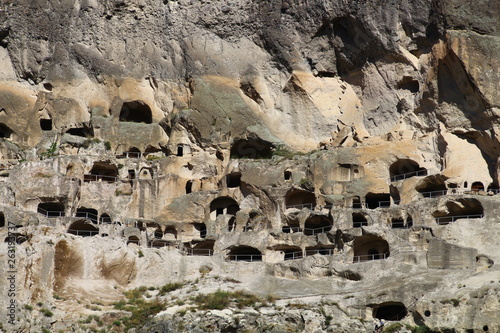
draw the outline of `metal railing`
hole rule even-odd
[[[330,256],[334,255],[334,249],[317,249],[311,250],[311,249],[305,251],[305,256],[312,256],[318,254],[322,255],[326,255]]]
[[[422,192],[418,192],[425,198],[434,198],[447,195],[478,195],[480,191],[481,192],[492,193],[495,195],[499,193],[500,193],[500,190],[496,189],[484,190],[477,190],[459,189],[452,189],[441,190]]]
[[[391,205],[391,201],[380,201],[378,202],[378,206],[379,208],[390,207]],[[398,202],[399,204],[399,201]]]
[[[388,251],[387,253],[377,254],[371,254],[354,256],[353,259],[353,263],[357,263],[364,262],[368,261],[375,260],[385,259],[389,257],[390,253]]]
[[[45,217],[52,218],[63,217],[65,216],[65,212],[63,211],[48,211],[42,208],[37,208],[37,212],[42,215],[47,216]]]
[[[304,256],[302,251],[297,251],[293,252],[285,252],[284,255],[284,260],[291,260],[302,259]]]
[[[236,261],[255,262],[261,262],[262,260],[262,255],[260,254],[241,254],[237,255],[228,255],[227,258],[231,261]]]
[[[122,154],[118,155],[116,155],[116,158],[141,158],[143,156],[142,152],[123,152]]]
[[[115,176],[111,176],[92,174],[84,174],[84,182],[98,181],[102,181],[103,180],[109,183],[115,182],[119,180],[119,177]]]
[[[302,229],[300,227],[288,226],[283,226],[282,228],[282,232],[286,233],[297,232],[302,232]]]
[[[304,228],[304,234],[307,235],[314,235],[322,233],[325,233],[331,230],[333,226],[323,226],[325,227],[311,228]]]
[[[97,223],[98,219],[98,216],[95,214],[87,212],[79,212],[77,211],[75,215],[75,217],[81,218],[85,218],[90,220],[96,223]]]
[[[99,234],[99,230],[82,230],[72,229],[68,229],[67,232],[75,235],[84,237],[93,236]]]
[[[287,204],[286,209],[297,208],[295,209],[300,209],[307,208],[311,210],[313,210],[314,206],[314,204],[310,203],[306,203],[306,204],[288,205]]]
[[[150,248],[159,248],[164,247],[168,245],[168,241],[162,240],[156,240],[152,241],[148,241],[147,243],[147,247]]]
[[[101,216],[99,219],[99,223],[104,224],[111,224],[112,222],[112,221],[111,217],[107,216],[103,217]]]
[[[362,221],[358,222],[353,222],[353,227],[356,228],[361,227],[368,226],[368,222],[366,221]]]
[[[448,194],[448,190],[438,190],[436,191],[420,192],[418,193],[422,194],[424,198],[434,198],[447,195]],[[452,194],[457,194],[456,192],[454,193],[449,193]]]
[[[209,249],[185,249],[183,252],[183,254],[190,256],[213,256],[214,253],[213,250]]]
[[[427,170],[423,169],[424,170],[419,170],[403,174],[391,176],[390,178],[391,182],[399,181],[400,180],[404,180],[411,177],[416,176],[426,176],[427,174]]]
[[[436,217],[435,219],[437,224],[441,225],[445,225],[449,223],[454,222],[459,219],[481,218],[485,217],[484,216],[484,214],[474,214],[472,215],[462,215],[452,216]]]

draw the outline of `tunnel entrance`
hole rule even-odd
[[[131,102],[127,102],[123,103],[120,113],[119,120],[123,122],[131,122],[151,124],[152,122],[152,113],[150,107],[145,103],[141,101],[133,101]]]
[[[391,321],[400,321],[408,315],[408,311],[404,304],[399,302],[387,302],[375,306],[373,310],[373,317],[379,319]]]

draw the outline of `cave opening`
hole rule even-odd
[[[50,202],[46,203],[39,203],[38,205],[37,212],[50,218],[60,217],[65,216],[65,209],[64,204],[56,202]]]
[[[248,138],[246,139],[239,139],[234,142],[231,148],[230,153],[231,158],[237,159],[239,158],[260,159],[272,158],[274,146],[269,142],[263,140],[259,138]]]
[[[130,122],[152,124],[152,113],[150,107],[145,103],[141,101],[132,101],[123,103],[120,113],[119,120],[123,122]]]
[[[356,228],[361,227],[368,226],[368,224],[366,216],[362,213],[352,213],[352,217],[353,227]]]
[[[285,204],[286,208],[297,208],[299,209],[306,208],[313,209],[316,205],[316,201],[315,194],[311,192],[307,191],[299,190],[293,190],[289,191],[285,197]]]
[[[324,216],[318,215],[316,215],[309,218],[305,221],[304,232],[305,235],[314,235],[316,234],[329,232],[332,228],[333,224],[331,218]]]
[[[76,221],[71,224],[68,229],[67,232],[71,234],[83,237],[96,236],[99,232],[99,228],[88,222],[84,220],[79,220],[81,221]]]
[[[6,138],[6,139],[10,138],[13,132],[8,126],[3,123],[0,123],[0,138]]]
[[[81,207],[76,210],[75,217],[84,218],[88,219],[94,222],[97,222],[98,218],[98,212],[96,209]]]
[[[365,199],[366,204],[367,208],[371,209],[375,209],[381,207],[389,207],[390,205],[390,201],[391,197],[390,194],[384,193],[374,193],[370,192],[366,194]]]
[[[391,181],[395,181],[402,180],[416,176],[426,176],[428,171],[424,168],[420,167],[418,163],[410,159],[399,159],[391,165],[389,169]]]
[[[262,261],[262,256],[261,252],[257,249],[253,247],[249,246],[245,246],[241,245],[243,246],[238,246],[231,248],[228,255],[228,259],[232,261],[242,261],[251,262]]]
[[[237,172],[236,173],[232,173],[227,175],[226,178],[226,183],[228,188],[236,188],[240,186],[241,184],[241,173]]]
[[[99,162],[95,162],[89,174],[84,175],[84,181],[86,182],[103,180],[109,183],[117,182],[118,169],[115,165],[107,163]]]
[[[136,236],[129,236],[127,241],[127,245],[131,244],[135,244],[139,246],[140,245],[140,241],[138,237]]]
[[[43,131],[51,131],[53,126],[52,123],[52,119],[40,119],[40,127],[42,130]]]
[[[400,321],[408,315],[408,311],[406,307],[403,303],[399,302],[385,302],[374,307],[373,312],[373,317],[379,319],[391,321]]]

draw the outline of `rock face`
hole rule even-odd
[[[101,329],[136,332],[367,332],[375,319],[387,319],[393,333],[432,329],[438,332],[500,332],[499,206],[500,59],[500,2],[491,1],[467,2],[462,0],[410,1],[402,2],[291,0],[250,1],[200,0],[57,0],[17,1],[3,0],[0,5],[0,225],[3,279],[0,283],[1,326],[5,332],[54,330],[83,332]],[[258,298],[243,306],[236,296],[222,308],[202,304],[201,296],[219,289],[251,292]],[[142,310],[146,320],[136,319]]]

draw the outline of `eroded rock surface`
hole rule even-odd
[[[451,0],[401,2],[291,0],[251,1],[139,0],[101,1],[87,0],[3,1],[0,5],[0,221],[2,272],[11,279],[0,282],[3,331],[48,331],[213,332],[365,332],[373,329],[373,319],[384,319],[394,333],[430,329],[437,332],[500,332],[499,210],[499,80],[499,2]],[[221,307],[207,306],[200,295],[227,292],[228,302]],[[15,303],[14,319],[9,318],[11,301]]]

